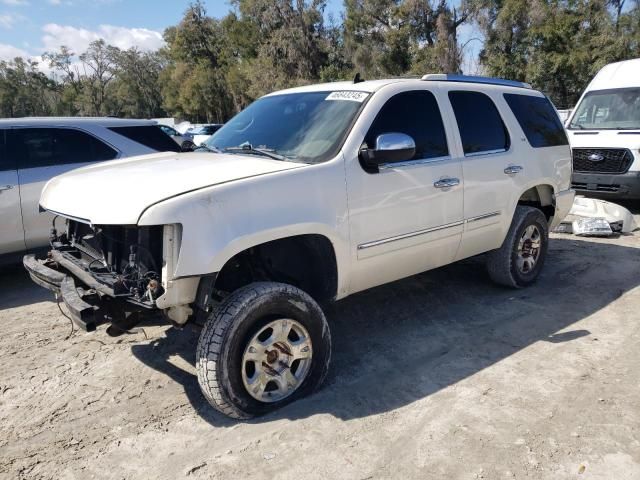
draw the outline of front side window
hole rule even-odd
[[[561,122],[552,104],[547,98],[538,96],[514,94],[504,94],[504,98],[512,111],[532,147],[537,148],[565,145],[569,144]]]
[[[463,146],[464,154],[469,155],[503,152],[509,149],[510,141],[507,130],[497,109],[490,97],[480,92],[464,91],[450,91],[448,95],[455,114]]]
[[[403,133],[413,138],[416,146],[416,151],[413,159],[425,159],[448,156],[448,147],[444,125],[436,99],[431,92],[424,90],[401,92],[389,99],[381,109],[372,124],[365,138],[365,142],[368,148],[375,148],[376,139],[379,135],[387,133]]]
[[[7,148],[9,155],[17,160],[18,168],[32,168],[58,165],[104,161],[116,158],[118,152],[103,142],[89,134],[76,129],[66,128],[16,128],[8,131]]]
[[[569,129],[603,130],[608,129],[620,130],[627,129],[640,129],[640,88],[628,88],[594,91],[588,92],[578,106],[570,124]]]
[[[141,144],[151,149],[161,152],[167,151],[180,152],[181,148],[174,140],[167,135],[156,125],[141,126],[109,127],[110,130],[131,140]]]
[[[341,147],[364,103],[369,96],[367,92],[349,91],[326,91],[283,94],[264,97],[256,101],[225,124],[204,143],[205,148],[231,153],[262,154],[281,159],[309,163],[319,163],[333,158]]]

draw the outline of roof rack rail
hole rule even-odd
[[[471,76],[455,74],[428,74],[421,77],[422,81],[440,81],[463,82],[487,84],[525,88],[530,89],[532,88],[530,84],[523,82],[516,81],[497,78],[478,76]]]

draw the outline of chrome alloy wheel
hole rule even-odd
[[[312,343],[308,331],[298,322],[291,319],[278,319],[267,324],[252,337],[245,350],[242,359],[242,379],[247,392],[258,401],[269,403],[279,401],[289,396],[302,384],[310,370],[312,359]]]
[[[541,245],[541,233],[539,229],[536,225],[529,225],[524,231],[518,244],[517,251],[517,266],[521,273],[528,274],[534,269],[540,255]]]

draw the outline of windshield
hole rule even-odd
[[[596,91],[588,92],[578,106],[569,126],[570,129],[640,129],[640,88],[627,88],[621,89]]]
[[[325,161],[333,157],[341,146],[353,122],[369,94],[362,92],[338,91],[334,92],[318,92],[296,93],[264,97],[256,101],[229,121],[205,143],[208,148],[222,151],[251,153],[261,150],[276,154],[283,159],[312,163]]]

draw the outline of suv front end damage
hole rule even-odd
[[[124,327],[130,327],[150,314],[162,310],[177,323],[185,323],[191,312],[189,305],[193,300],[198,279],[176,280],[172,278],[179,251],[180,239],[180,225],[138,226],[92,225],[76,220],[67,220],[65,232],[59,233],[53,228],[51,234],[51,249],[45,259],[39,260],[33,255],[24,256],[23,263],[34,282],[52,291],[64,302],[74,322],[86,331],[94,331],[99,324],[111,322]],[[195,282],[190,291],[185,293],[183,287],[191,285]]]

